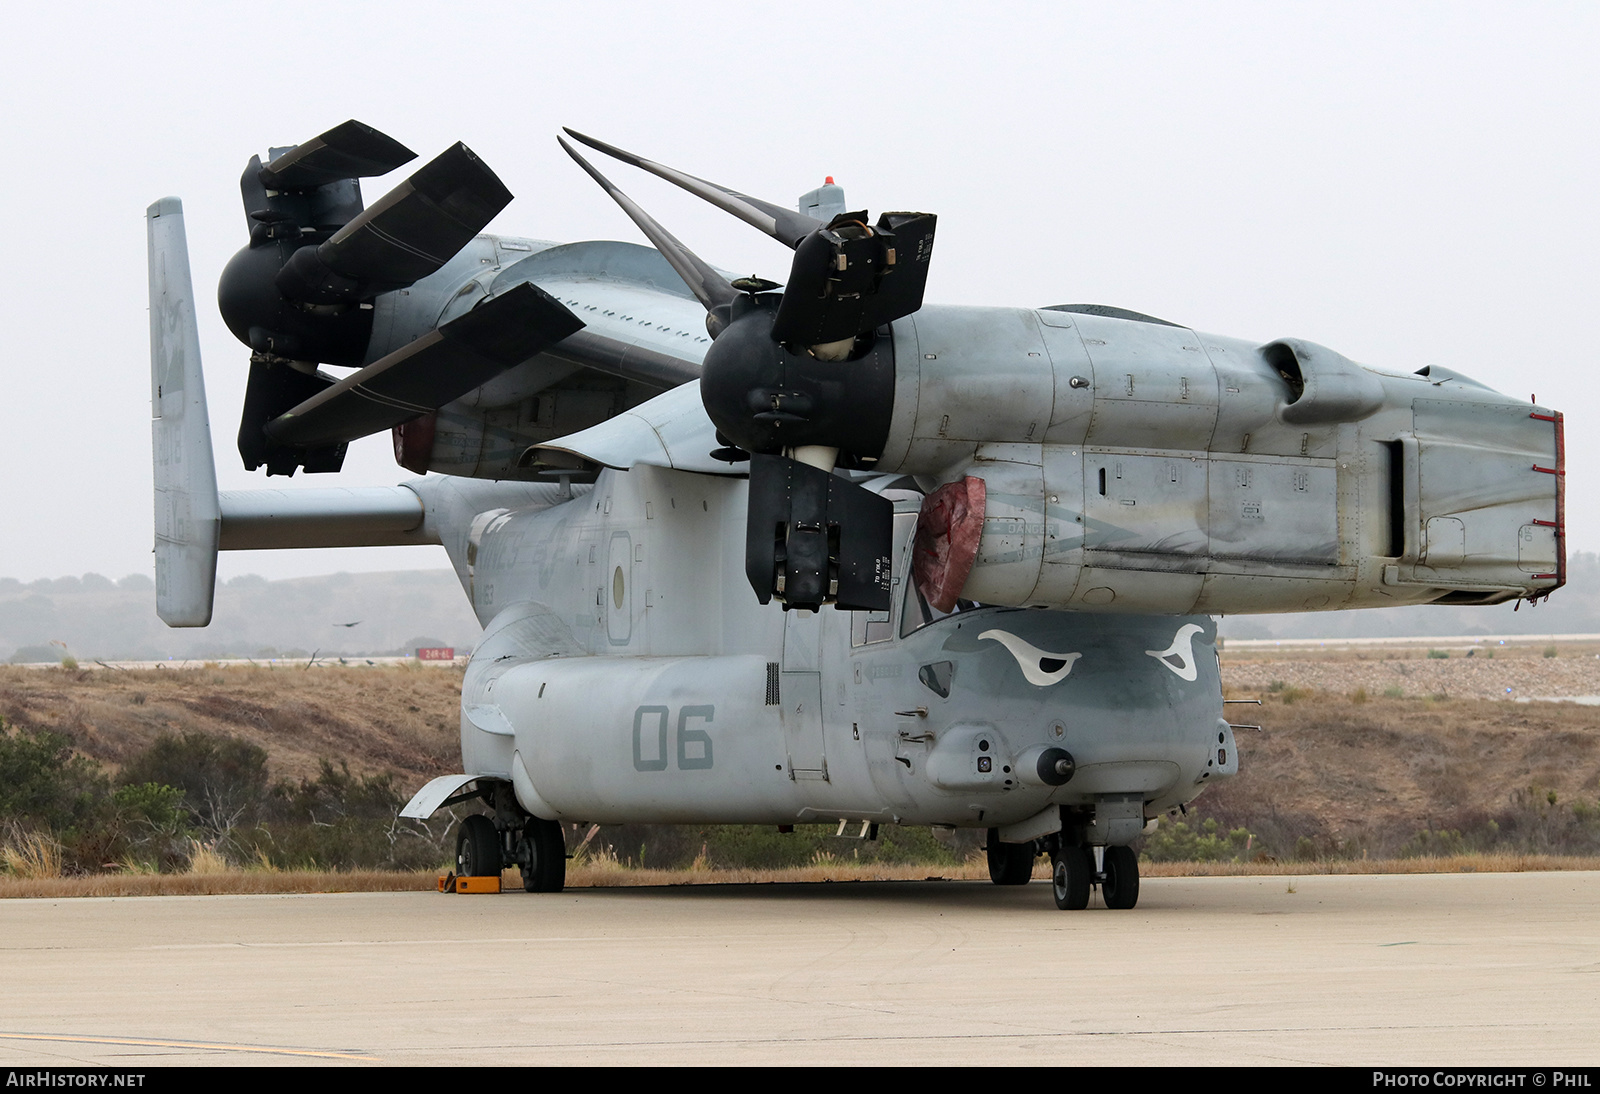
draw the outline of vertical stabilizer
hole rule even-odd
[[[147,209],[155,518],[155,551],[158,616],[171,627],[204,627],[211,620],[220,523],[220,513],[181,200],[169,197],[154,203]]]

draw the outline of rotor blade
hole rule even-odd
[[[746,575],[761,604],[778,597],[789,608],[817,609],[831,601],[841,610],[887,611],[890,607],[893,504],[887,499],[834,474],[783,456],[751,454],[746,537]]]
[[[317,247],[304,247],[294,253],[277,277],[277,287],[288,298],[309,303],[345,303],[406,287],[438,270],[453,257],[513,199],[508,189],[473,152],[460,142],[423,167]]]
[[[702,366],[698,363],[635,344],[597,334],[589,330],[581,330],[569,336],[546,351],[549,356],[568,361],[611,375],[656,387],[670,389],[699,378]]]
[[[780,342],[816,345],[854,337],[917,311],[922,306],[936,226],[934,214],[894,212],[882,214],[873,228],[865,224],[865,213],[847,213],[802,240],[796,250],[788,282],[773,325],[772,337]]]
[[[345,179],[382,176],[416,158],[416,153],[376,129],[352,119],[292,149],[259,170],[260,182],[269,190],[295,190],[308,189]]]
[[[312,448],[302,448],[275,442],[265,431],[267,425],[287,411],[320,394],[337,382],[336,378],[319,370],[305,372],[292,362],[270,354],[252,353],[236,444],[244,466],[252,471],[265,464],[268,476],[291,476],[303,467],[307,473],[333,473],[341,470],[346,448],[343,443]]]
[[[583,323],[557,300],[530,282],[524,282],[344,379],[267,424],[265,433],[278,443],[310,447],[354,439],[376,433],[443,406],[582,328]]]
[[[680,276],[709,313],[716,315],[719,308],[725,311],[741,295],[730,283],[691,251],[596,169],[569,144],[558,136],[558,143],[611,197],[635,223]]]
[[[793,249],[807,235],[824,226],[823,222],[808,216],[676,170],[643,158],[565,127],[565,132],[577,140],[607,155],[656,175],[728,212]]]

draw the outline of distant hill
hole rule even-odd
[[[169,629],[155,615],[155,584],[145,575],[132,575],[116,582],[95,574],[26,583],[0,577],[0,659],[18,661],[58,660],[62,644],[79,660],[305,656],[311,653],[359,655],[410,653],[417,645],[445,645],[469,650],[481,631],[453,571],[441,570],[343,574],[273,581],[254,575],[243,575],[218,585],[213,622],[204,629]]]
[[[303,656],[319,650],[325,654],[406,654],[420,644],[471,648],[481,631],[453,571],[430,570],[334,575],[273,581],[251,574],[218,585],[214,622],[205,629],[170,630],[155,616],[155,584],[145,575],[131,575],[115,582],[97,574],[23,582],[0,577],[0,660],[58,660],[62,643],[79,660]],[[1220,625],[1223,636],[1242,639],[1330,638],[1489,634],[1600,633],[1600,554],[1579,551],[1569,558],[1568,586],[1537,607],[1505,605],[1487,608],[1422,606],[1395,609],[1226,617]]]

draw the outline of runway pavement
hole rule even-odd
[[[1122,1064],[1595,1065],[1600,1058],[1600,873],[1146,879],[1137,910],[1057,912],[1044,883],[1006,889],[969,881],[573,890],[557,895],[369,894],[0,901],[0,1065],[146,1067],[179,1064],[562,1064],[789,1063]]]

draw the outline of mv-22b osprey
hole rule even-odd
[[[756,823],[912,824],[986,829],[991,877],[1001,885],[1027,882],[1037,854],[1050,854],[1058,907],[1134,906],[1139,874],[1131,843],[1158,818],[1239,769],[1221,694],[1213,615],[1436,603],[1485,604],[1544,597],[1564,582],[1562,415],[1500,394],[1446,368],[1381,373],[1307,341],[1242,342],[1118,308],[921,306],[936,224],[932,214],[851,212],[832,184],[804,195],[796,212],[681,173],[568,130],[573,140],[676,184],[794,249],[786,286],[709,267],[561,140],[654,245],[549,242],[478,234],[512,197],[492,172],[459,143],[367,209],[358,184],[415,158],[394,140],[354,121],[249,165],[241,181],[250,242],[225,268],[218,296],[227,325],[253,351],[238,447],[248,469],[336,472],[350,440],[391,430],[398,463],[426,477],[392,488],[217,493],[180,202],[165,198],[148,209],[159,613],[173,627],[209,623],[217,549],[443,544],[485,630],[465,673],[460,717],[463,771],[426,785],[404,810],[412,817],[476,797],[489,807],[459,829],[457,872],[490,876],[515,863],[529,891],[559,891],[566,866],[561,822]]]

